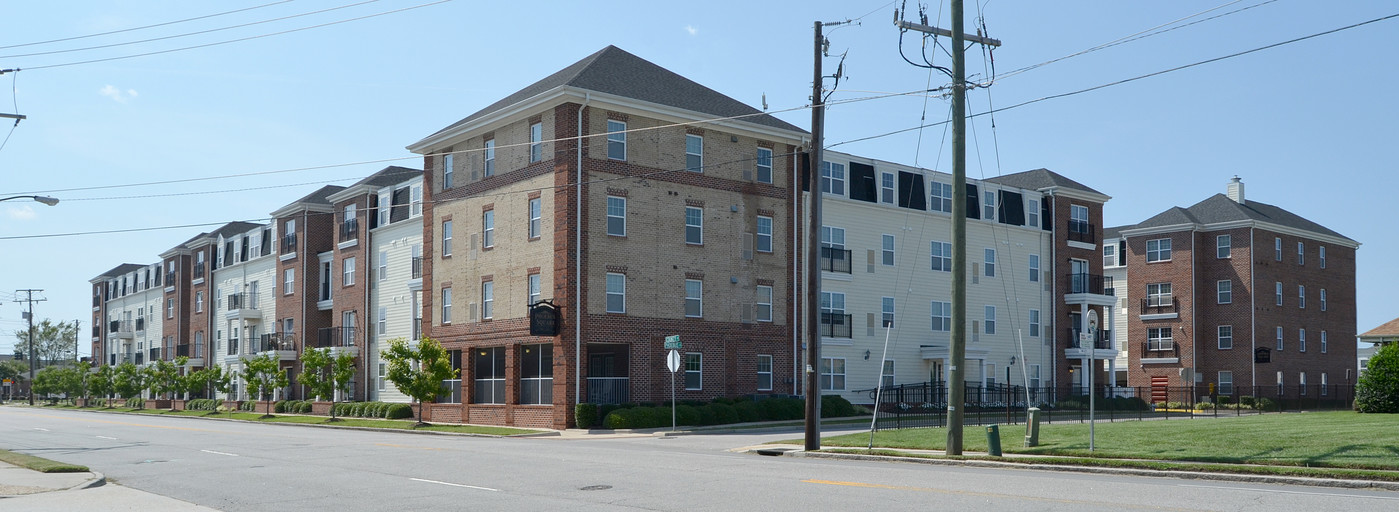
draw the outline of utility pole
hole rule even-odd
[[[951,31],[920,24],[896,21],[896,25],[902,28],[952,37],[952,114],[953,174],[952,273],[953,281],[951,319],[951,339],[949,368],[948,429],[946,447],[946,455],[962,455],[964,412],[961,407],[965,402],[966,304],[966,210],[967,206],[966,185],[965,95],[966,91],[964,41],[968,39],[983,44],[999,46],[999,41],[982,37],[966,37],[963,33],[963,0],[951,0]]]
[[[28,310],[26,316],[28,323],[28,344],[27,357],[29,364],[29,405],[35,405],[33,389],[33,384],[36,370],[34,340],[33,311],[33,303],[46,301],[46,298],[35,299],[32,295],[36,292],[41,292],[44,290],[34,289],[25,289],[23,290],[16,290],[16,294],[23,292],[27,295]]]

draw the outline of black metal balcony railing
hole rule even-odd
[[[1084,221],[1072,219],[1068,221],[1068,240],[1086,243],[1096,243],[1096,237],[1094,231],[1095,225]]]
[[[1113,349],[1113,341],[1111,331],[1100,329],[1092,343],[1092,348],[1097,349]],[[1087,348],[1081,337],[1082,330],[1074,328],[1068,328],[1068,348]]]
[[[257,347],[259,352],[270,351],[290,351],[295,350],[293,336],[288,333],[270,333],[261,335],[259,338]]]
[[[161,359],[161,348],[157,347],[148,349],[149,353],[149,361],[153,362]]]
[[[192,268],[192,274],[194,279],[203,278],[205,273],[205,265],[202,263],[195,263]]]
[[[1101,295],[1113,295],[1113,289],[1104,287],[1105,281],[1110,283],[1111,279],[1106,279],[1101,275],[1083,273],[1081,274],[1070,274],[1070,293],[1076,294],[1083,293]]]
[[[135,321],[135,330],[139,332],[145,331],[145,318],[137,318]]]
[[[820,248],[821,270],[830,272],[851,273],[851,251],[829,247]]]
[[[422,278],[423,264],[423,259],[420,255],[416,257],[412,257],[411,262],[411,279],[418,279]]]
[[[1141,314],[1145,315],[1150,314],[1156,314],[1179,313],[1179,304],[1173,300],[1173,296],[1155,296],[1141,299]]]
[[[100,306],[101,298],[100,296],[94,296],[92,299],[92,307],[96,307]]]
[[[412,340],[420,340],[422,336],[421,318],[415,318],[412,329]]]
[[[249,309],[258,309],[258,295],[253,293],[245,293],[231,294],[227,297],[228,305],[228,310]]]
[[[1171,340],[1150,340],[1142,342],[1142,357],[1179,357],[1179,346]]]
[[[283,235],[281,245],[283,253],[292,253],[296,251],[297,245],[297,237],[295,233]]]
[[[589,403],[604,404],[620,404],[629,402],[629,377],[587,377],[587,394]]]
[[[343,242],[357,239],[359,230],[357,219],[353,218],[341,223],[339,230],[339,240]]]
[[[852,328],[851,315],[823,312],[821,315],[820,333],[822,337],[841,338],[852,338]]]
[[[121,321],[114,321],[109,321],[109,331],[107,331],[111,333],[115,333],[119,331],[121,325]]]
[[[165,274],[165,286],[174,286],[176,282],[176,272],[169,272]]]
[[[93,326],[91,330],[92,330],[92,336],[93,338],[97,338],[101,336],[101,331],[100,326]]]
[[[239,355],[239,347],[240,343],[238,338],[233,338],[229,340],[227,351],[227,355]]]
[[[177,345],[175,349],[175,353],[176,357],[190,357],[190,345],[185,344],[183,345]]]
[[[134,355],[134,364],[139,365],[144,364],[145,360],[144,359],[144,353],[140,352],[136,352]]]
[[[117,363],[117,357],[114,353],[109,356],[108,366],[115,366]]]
[[[343,347],[353,347],[355,344],[355,327],[329,327],[329,328],[319,328],[316,343],[316,348]]]

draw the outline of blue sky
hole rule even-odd
[[[0,35],[0,69],[22,68],[0,76],[0,112],[28,115],[0,150],[0,194],[42,193],[63,199],[57,207],[11,200],[0,206],[0,353],[10,353],[23,305],[8,300],[16,288],[45,289],[36,318],[82,319],[84,334],[90,326],[88,279],[122,262],[145,263],[206,227],[36,238],[41,235],[258,219],[325,183],[347,184],[391,164],[421,167],[403,147],[611,43],[746,103],[779,111],[809,103],[813,21],[860,20],[828,32],[833,57],[824,62],[829,73],[844,52],[846,74],[831,100],[851,100],[941,86],[946,78],[903,62],[891,4],[883,1],[714,2],[701,9],[675,2],[483,2],[418,0],[253,0],[232,2],[109,1],[26,2],[6,7],[6,28]],[[1217,192],[1236,174],[1243,177],[1249,198],[1283,207],[1358,240],[1358,332],[1399,316],[1388,291],[1399,279],[1390,255],[1399,253],[1388,148],[1399,136],[1393,117],[1399,110],[1399,71],[1387,54],[1399,44],[1398,18],[1203,65],[1005,111],[970,122],[969,177],[990,177],[1044,166],[1112,195],[1105,214],[1107,225],[1133,224],[1172,206],[1188,206]],[[1005,44],[994,53],[998,81],[968,98],[972,113],[1102,85],[1399,13],[1392,1],[1346,1],[1320,6],[1303,1],[1059,2],[994,0],[966,3],[968,29],[983,15],[989,34]],[[940,97],[898,96],[833,105],[828,112],[828,145],[946,120],[949,103]],[[941,126],[836,146],[839,151],[942,170],[951,166]],[[169,50],[269,34],[402,9],[408,10],[312,29],[181,51],[83,64],[70,63]],[[172,184],[86,190],[68,189],[335,166],[326,168]],[[246,8],[239,13],[47,44],[28,44],[164,23]],[[1139,34],[1147,36],[1015,74],[1016,70]],[[979,81],[992,73],[978,48],[967,63]],[[927,6],[930,23],[948,27],[946,2]],[[809,126],[809,112],[800,109],[776,115],[799,126]],[[916,61],[920,41],[908,35],[903,48]],[[934,63],[947,66],[951,59],[937,49]]]

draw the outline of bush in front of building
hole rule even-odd
[[[596,424],[598,419],[599,405],[590,403],[580,403],[575,406],[575,423],[577,428],[584,429],[590,428]]]
[[[1381,346],[1371,358],[1366,368],[1361,374],[1357,383],[1355,405],[1356,411],[1363,413],[1399,413],[1399,343],[1389,343]]]
[[[803,418],[805,411],[804,402],[799,398],[779,397],[756,399],[748,397],[738,398],[721,397],[709,403],[687,401],[677,404],[674,413],[676,425],[699,426],[722,425],[747,422],[795,420]],[[669,427],[672,421],[672,411],[669,405],[632,404],[610,405],[580,404],[575,410],[575,420],[580,429],[598,426],[609,429],[639,429]],[[860,414],[859,410],[843,397],[833,395],[822,397],[822,417],[845,417]],[[602,416],[600,422],[593,411]]]
[[[240,402],[238,405],[238,410],[248,412],[255,412],[256,402],[251,400],[250,400],[248,401]]]
[[[185,407],[186,410],[206,411],[217,411],[222,404],[223,401],[211,399],[193,399],[186,402]]]
[[[406,403],[390,403],[386,409],[385,418],[390,419],[404,419],[411,418],[413,414],[411,405]]]
[[[145,400],[141,398],[130,398],[125,401],[125,406],[132,409],[143,409]]]
[[[846,398],[836,395],[823,395],[821,405],[821,418],[828,418],[847,417],[858,415],[855,408]]]

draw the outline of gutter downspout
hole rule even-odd
[[[1198,361],[1197,357],[1198,347],[1197,316],[1195,313],[1194,301],[1199,297],[1198,291],[1194,289],[1198,284],[1196,280],[1196,271],[1195,271],[1197,255],[1195,249],[1197,233],[1198,227],[1192,227],[1191,233],[1191,298],[1192,305],[1191,310],[1192,322],[1191,326],[1192,330],[1190,334],[1192,347],[1191,350],[1191,372],[1192,376],[1189,383],[1191,390],[1191,395],[1192,405],[1196,400],[1196,379],[1203,379],[1198,376]]]
[[[1060,297],[1057,290],[1059,275],[1057,271],[1057,261],[1059,256],[1057,252],[1057,229],[1058,225],[1056,220],[1051,219],[1051,225],[1055,229],[1051,229],[1051,245],[1055,250],[1054,255],[1051,259],[1051,271],[1054,278],[1052,282],[1051,301],[1054,306],[1052,314],[1055,319],[1053,337],[1057,340],[1058,327],[1057,322]],[[1056,341],[1051,352],[1051,369],[1054,381],[1054,388],[1057,388],[1057,366],[1059,355],[1059,347]],[[1057,197],[1051,189],[1047,197],[1050,201],[1050,214],[1054,215],[1057,210]]]
[[[299,251],[297,255],[297,262],[293,264],[294,273],[298,265],[302,267],[302,281],[305,285],[310,283],[310,276],[306,268],[308,252],[300,243],[304,237],[297,237],[297,247],[293,247],[293,251]],[[300,318],[300,327],[303,331],[307,330],[307,318],[305,306],[307,292],[304,288],[301,290],[296,290],[299,296],[297,314]],[[309,233],[308,218],[309,211],[303,207],[302,230]],[[301,348],[303,353],[306,346],[307,335],[301,336],[302,344]],[[334,392],[332,392],[332,403],[334,400]],[[293,229],[291,234],[295,235],[295,229]],[[305,398],[303,389],[303,394],[302,398]],[[319,271],[319,267],[315,270]],[[302,369],[304,372],[304,364]],[[295,330],[296,326],[292,329]]]
[[[578,109],[576,117],[576,165],[575,169],[577,180],[575,187],[576,198],[575,203],[575,281],[574,306],[575,368],[575,405],[582,403],[581,398],[581,332],[582,310],[581,283],[583,278],[581,256],[582,252],[581,241],[584,220],[582,207],[584,174],[583,167],[583,128],[582,115],[590,100],[590,92],[585,92],[585,99]]]
[[[797,322],[797,311],[805,312],[805,308],[798,309],[799,297],[796,285],[802,282],[799,274],[800,270],[797,264],[797,256],[799,248],[799,235],[802,230],[799,225],[797,219],[803,218],[800,214],[801,183],[800,176],[799,161],[794,150],[789,158],[792,163],[791,169],[793,190],[792,201],[792,243],[790,247],[792,266],[792,285],[790,289],[791,297],[788,322],[791,327],[793,352],[792,383],[792,394],[797,395],[797,388],[802,382],[800,373],[801,359],[800,341],[803,337],[798,326],[806,326],[805,321]]]
[[[1250,294],[1250,333],[1251,349],[1250,353],[1251,365],[1251,387],[1255,388],[1254,392],[1256,395],[1256,360],[1251,357],[1255,352],[1257,345],[1256,320],[1256,296],[1255,279],[1254,256],[1254,236],[1255,228],[1250,226],[1249,261],[1249,275],[1250,281],[1249,286]]]
[[[373,333],[376,332],[377,311],[371,310],[371,296],[375,282],[370,269],[375,268],[374,254],[368,219],[369,211],[369,194],[360,196],[365,198],[364,209],[366,219],[363,239],[364,243],[362,247],[366,262],[364,270],[365,293],[364,302],[365,319],[364,323],[366,327],[364,331],[364,352],[362,357],[364,378],[362,382],[365,392],[364,397],[367,402],[369,393],[373,387],[370,383],[370,368],[369,361],[370,349]],[[359,214],[357,210],[357,219]]]

